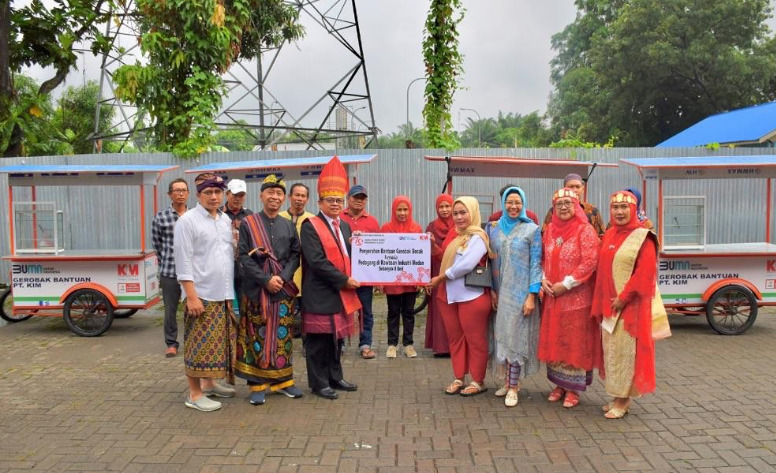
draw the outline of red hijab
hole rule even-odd
[[[553,208],[552,220],[549,226],[548,236],[552,239],[560,238],[567,240],[577,233],[581,226],[589,224],[588,219],[580,203],[580,201],[576,193],[570,189],[564,188],[555,192],[552,197]],[[555,206],[556,201],[562,198],[571,198],[574,211],[574,216],[568,220],[562,220],[558,215],[559,210]]]
[[[389,233],[422,233],[422,230],[419,224],[414,221],[412,215],[412,205],[409,198],[403,195],[398,195],[393,201],[390,221],[384,224],[380,232]],[[402,203],[406,204],[408,208],[408,213],[407,218],[404,222],[400,222],[396,217],[397,208]]]
[[[436,206],[437,218],[431,222],[431,232],[434,236],[436,242],[441,245],[447,237],[450,231],[454,226],[452,215],[450,215],[446,218],[441,217],[439,210],[440,205],[444,202],[449,203],[452,208],[454,200],[449,194],[440,194],[436,200]]]

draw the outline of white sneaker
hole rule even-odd
[[[192,408],[204,412],[208,412],[215,411],[221,408],[223,406],[220,402],[212,400],[203,394],[200,398],[193,402],[189,397],[185,402],[186,407]]]
[[[513,407],[517,405],[518,403],[518,393],[515,391],[511,391],[511,390],[506,393],[505,400],[505,406],[508,407]]]
[[[502,397],[506,396],[508,391],[508,387],[506,386],[502,386],[502,387],[498,389],[495,393],[495,396],[498,397]]]
[[[404,354],[409,358],[414,358],[418,356],[417,352],[416,351],[412,345],[410,345],[404,347]]]
[[[386,352],[386,357],[389,358],[396,358],[397,354],[397,347],[393,345],[389,345]]]

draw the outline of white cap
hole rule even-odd
[[[247,193],[247,187],[245,181],[238,179],[233,179],[229,181],[227,186],[227,190],[233,194],[243,193]]]

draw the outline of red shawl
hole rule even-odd
[[[452,208],[453,202],[453,198],[448,194],[440,194],[436,200],[436,206],[437,218],[431,222],[428,229],[433,235],[437,244],[441,246],[445,240],[450,231],[454,226],[453,220],[451,215],[446,218],[442,218],[439,213],[439,208],[442,202],[448,202]]]
[[[321,242],[325,254],[328,260],[334,265],[336,269],[342,272],[348,276],[351,274],[351,267],[350,258],[345,254],[341,248],[340,242],[336,241],[329,228],[329,224],[317,215],[308,219],[312,224]],[[345,314],[349,316],[361,308],[361,304],[354,289],[340,289],[339,292]]]

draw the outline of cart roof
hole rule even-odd
[[[776,177],[776,156],[729,156],[695,157],[649,158],[630,158],[622,159],[621,162],[636,167],[644,179],[680,179],[771,178]]]
[[[186,174],[209,172],[229,175],[229,177],[250,180],[263,180],[266,176],[273,174],[286,179],[315,178],[320,174],[322,167],[332,159],[335,155],[327,156],[300,158],[262,160],[212,163],[187,170]],[[370,162],[378,156],[375,154],[364,154],[360,155],[350,155],[338,156],[344,167]]]
[[[427,161],[445,161],[449,159],[449,168],[451,176],[494,177],[518,177],[551,178],[562,179],[570,173],[577,173],[586,181],[593,167],[618,167],[617,163],[598,163],[587,161],[566,160],[558,159],[537,159],[510,157],[461,156],[424,156]]]
[[[177,169],[178,165],[88,165],[75,164],[71,165],[18,165],[0,166],[0,174],[8,174],[9,186],[43,186],[126,185],[153,185],[164,172]]]

